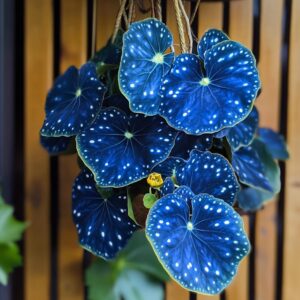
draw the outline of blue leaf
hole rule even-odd
[[[129,239],[137,228],[133,221],[128,217],[127,210],[127,201],[126,190],[107,199],[102,198],[98,192],[92,175],[89,171],[85,170],[79,174],[74,183],[72,192],[73,206],[73,219],[77,229],[80,244],[86,249],[96,255],[106,259],[114,258],[117,253],[124,247]]]
[[[272,187],[268,179],[265,175],[265,170],[260,158],[256,150],[250,144],[250,146],[242,148],[237,151],[232,153],[232,165],[234,169],[238,175],[241,182],[249,186],[257,188],[268,191],[273,192]]]
[[[40,142],[44,149],[46,149],[49,154],[52,155],[57,155],[66,152],[69,148],[70,145],[74,139],[73,137],[48,137],[40,135]]]
[[[245,211],[248,212],[254,212],[260,209],[268,198],[272,197],[272,195],[270,192],[266,192],[261,190],[250,187],[246,187],[248,188],[245,188],[239,192],[237,198],[239,207]]]
[[[251,110],[258,91],[260,87],[260,82],[256,65],[255,60],[250,50],[235,42],[231,41],[224,41],[206,52],[204,63],[205,71],[202,71],[201,60],[196,56],[192,54],[183,54],[178,56],[170,72],[166,75],[161,88],[161,98],[160,113],[172,127],[190,134],[200,135],[204,133],[211,133],[216,132],[226,127],[232,127],[247,117]]]
[[[223,201],[206,194],[200,194],[195,196],[191,201],[191,208],[188,204],[186,199],[181,195],[175,194],[170,194],[157,201],[150,211],[147,219],[146,234],[156,254],[165,268],[172,278],[185,288],[192,291],[208,294],[218,294],[231,282],[236,273],[239,262],[248,254],[250,247],[247,237],[244,231],[242,219],[234,210],[234,209]]]
[[[167,159],[153,167],[152,172],[156,172],[161,174],[164,177],[175,177],[178,169],[185,165],[185,161],[181,158],[173,157],[168,157]]]
[[[148,19],[139,22],[133,23],[124,35],[123,46],[123,50],[119,73],[119,83],[121,91],[128,100],[132,111],[144,113],[148,115],[153,115],[157,113],[158,108],[160,101],[160,97],[158,96],[159,88],[161,84],[162,78],[169,70],[174,58],[174,52],[166,53],[173,43],[173,39],[169,30],[162,22],[154,19]]]
[[[220,30],[216,29],[210,29],[204,34],[199,42],[198,47],[198,54],[202,60],[204,60],[205,54],[205,52],[209,50],[214,46],[217,44],[226,40],[229,40],[229,38],[225,33]]]
[[[165,195],[173,193],[175,189],[175,186],[173,180],[169,177],[167,177],[164,182],[162,188],[161,186],[160,191],[161,197],[165,196]]]
[[[196,194],[205,193],[212,195],[223,200],[229,204],[232,205],[235,199],[236,194],[239,189],[239,186],[235,175],[230,164],[223,156],[209,152],[201,152],[197,150],[193,150],[191,153],[190,158],[183,167],[178,170],[176,178],[179,184],[187,186]]]
[[[229,131],[227,135],[227,139],[233,150],[236,150],[243,146],[247,146],[250,145],[253,140],[255,136],[256,131],[258,127],[259,117],[258,111],[257,110],[254,106],[251,112],[246,119],[233,127],[229,129]]]
[[[259,128],[258,133],[259,139],[261,139],[265,144],[268,150],[272,155],[274,159],[285,160],[289,158],[289,155],[286,143],[285,142],[284,137],[271,129],[267,128]]]
[[[214,132],[214,137],[218,138],[219,139],[224,138],[222,137],[226,137],[229,132],[231,128],[225,128],[221,130],[215,133]]]
[[[63,75],[59,76],[55,82],[53,87],[48,94],[46,102],[46,117],[41,132],[42,135],[55,137],[64,136],[72,136],[78,134],[91,124],[95,118],[101,107],[104,94],[106,89],[102,83],[97,79],[97,75],[95,65],[91,63],[87,63],[78,70],[73,66],[68,69]]]
[[[180,157],[187,160],[192,149],[197,149],[201,151],[209,150],[210,149],[212,145],[213,139],[212,135],[206,135],[196,136],[185,134],[184,132],[180,132],[177,137],[176,139],[174,148],[172,149],[171,156],[178,157]]]
[[[154,166],[167,158],[174,144],[177,133],[165,123],[163,119],[158,116],[148,117],[138,114],[127,115],[122,111],[115,108],[109,108],[100,112],[92,126],[76,137],[77,146],[78,152],[83,161],[94,174],[97,184],[101,186],[114,187],[122,187],[147,177]]]

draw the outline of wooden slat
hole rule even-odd
[[[117,15],[119,8],[120,4],[119,0],[108,0],[110,1],[97,0],[97,31],[96,46],[97,50],[98,50],[105,45],[113,33],[115,24],[115,18]]]
[[[179,37],[178,29],[176,21],[174,5],[173,0],[168,0],[167,3],[167,15],[166,13],[167,18],[166,23],[172,34],[174,39],[174,46],[176,54],[180,54]],[[183,300],[187,300],[189,299],[189,295],[188,291],[184,289],[179,285],[173,281],[171,281],[171,282],[167,284],[166,291],[166,299],[169,300],[179,299]],[[185,4],[185,8],[187,9],[187,13],[189,13],[189,4]]]
[[[257,102],[257,105],[260,112],[260,125],[278,129],[279,119],[280,95],[279,86],[280,88],[280,63],[281,59],[280,55],[281,43],[281,25],[283,0],[262,0],[261,23],[260,58],[259,67],[262,83],[262,93]],[[255,268],[256,274],[256,300],[273,300],[275,293],[276,250],[276,202],[271,202],[266,205],[265,209],[257,213],[256,251],[256,264]]]
[[[230,38],[239,42],[250,48],[252,47],[252,23],[253,19],[252,14],[252,7],[253,3],[252,0],[245,0],[243,1],[232,1],[230,5],[230,15],[229,34]],[[239,267],[238,272],[235,278],[230,286],[226,289],[227,300],[232,300],[241,299],[246,300],[248,296],[248,271],[249,257],[244,258]],[[247,232],[249,236],[249,226],[248,217],[243,217],[246,232]]]
[[[72,210],[71,191],[73,182],[79,171],[77,164],[77,155],[63,156],[59,157],[59,206],[58,251],[58,299],[63,300],[82,300],[84,296],[84,281],[82,275],[82,264],[83,250],[78,244],[78,239],[75,227],[72,221]],[[71,65],[79,66],[86,61],[87,53],[87,11],[86,0],[61,0],[61,41],[60,72],[62,73]]]
[[[292,14],[290,53],[289,76],[289,99],[288,122],[288,141],[291,158],[287,163],[286,172],[285,215],[285,222],[284,226],[285,234],[284,257],[283,295],[283,300],[298,300],[300,292],[300,286],[299,282],[300,274],[299,262],[300,246],[299,234],[300,224],[299,211],[300,213],[300,182],[299,178],[300,162],[300,137],[299,133],[300,123],[300,105],[299,101],[300,97],[300,79],[299,75],[300,65],[300,56],[299,52],[300,46],[299,30],[300,26],[300,1],[293,1]]]
[[[200,37],[209,29],[213,28],[222,29],[223,15],[223,7],[222,3],[205,2],[201,2],[200,4],[198,18],[199,18],[198,25],[198,37]]]
[[[49,218],[50,204],[49,169],[49,158],[47,153],[42,148],[39,143],[39,130],[43,122],[44,116],[44,104],[46,92],[52,84],[52,59],[53,55],[52,40],[52,0],[31,0],[26,2],[25,13],[25,197],[24,201],[25,205],[25,219],[29,221],[30,225],[25,234],[25,255],[24,259],[25,269],[25,299],[30,300],[49,299],[50,275],[50,233]]]
[[[200,5],[198,13],[198,40],[208,29],[213,28],[222,29],[223,17],[223,7],[222,3],[215,3],[201,2]],[[198,295],[196,300],[218,300],[221,298],[218,296],[214,296]]]

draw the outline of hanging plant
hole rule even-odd
[[[192,53],[193,41],[188,19],[181,1],[173,0],[180,37],[181,54],[175,55],[172,33],[160,19],[159,9],[153,12],[159,18],[152,18],[132,23],[134,8],[134,1],[129,1],[129,16],[125,10],[126,1],[122,1],[116,24],[115,33],[105,47],[97,52],[90,61],[78,69],[71,67],[57,79],[48,95],[46,103],[46,118],[41,131],[42,144],[51,154],[72,153],[74,141],[82,170],[73,186],[73,216],[81,246],[107,262],[99,260],[87,273],[88,283],[92,290],[90,299],[103,299],[104,289],[111,299],[131,299],[132,290],[121,291],[126,277],[133,283],[138,277],[143,286],[154,273],[137,274],[148,269],[146,256],[142,259],[138,259],[140,270],[119,268],[123,251],[135,253],[139,248],[131,238],[136,230],[147,237],[138,241],[157,257],[155,267],[165,280],[164,270],[185,289],[204,294],[218,294],[228,286],[236,274],[240,261],[250,252],[250,245],[239,212],[245,213],[258,210],[280,190],[280,172],[277,160],[289,158],[284,139],[270,129],[259,127],[259,114],[255,104],[261,84],[254,56],[247,48],[216,29],[207,30],[198,43],[196,52]],[[156,289],[158,299],[162,298],[160,288],[150,280],[147,288]],[[124,34],[120,27],[121,19],[125,13],[128,29]],[[105,274],[109,274],[109,285],[102,284]],[[90,278],[99,275],[99,282]]]

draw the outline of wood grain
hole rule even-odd
[[[110,38],[114,31],[115,23],[115,19],[117,15],[119,9],[120,3],[119,5],[119,0],[112,0],[106,1],[100,0],[96,0],[97,2],[97,28],[96,49],[98,50],[106,44],[109,38]]]
[[[289,73],[289,82],[288,137],[288,141],[291,159],[287,162],[286,169],[285,218],[285,222],[284,226],[285,232],[284,258],[283,289],[283,300],[296,300],[299,298],[300,290],[299,277],[300,279],[300,265],[299,261],[300,247],[299,233],[300,227],[300,188],[300,181],[299,177],[300,165],[300,137],[299,133],[300,123],[300,105],[299,101],[300,97],[300,79],[299,75],[300,65],[300,40],[299,36],[300,20],[300,1],[293,1],[291,25],[291,33]]]
[[[198,12],[198,41],[200,38],[208,29],[213,28],[222,29],[223,15],[223,7],[222,3],[217,3],[201,2],[200,5]],[[197,295],[197,300],[218,300],[221,298],[218,296]]]
[[[83,250],[78,244],[78,239],[75,227],[72,220],[72,209],[71,192],[73,182],[79,171],[77,164],[77,155],[70,156],[59,156],[59,177],[59,213],[58,217],[59,221],[58,238],[58,299],[65,300],[82,300],[84,296],[84,279],[82,275],[82,264]],[[63,73],[69,66],[74,65],[78,67],[86,61],[87,53],[87,9],[85,0],[61,0],[61,42],[60,65],[60,72]]]
[[[241,43],[250,49],[252,46],[252,29],[253,19],[251,13],[253,4],[252,0],[245,0],[243,1],[232,1],[230,5],[230,13],[229,34],[230,38]],[[238,269],[238,273],[231,284],[226,290],[227,300],[235,300],[239,299],[248,300],[248,273],[249,257],[245,257],[242,261]],[[243,217],[244,224],[245,226],[245,230],[249,237],[249,226],[248,217]]]
[[[262,92],[256,103],[260,113],[260,126],[266,126],[278,129],[279,120],[280,94],[279,88],[280,86],[280,67],[281,27],[283,0],[266,0],[262,1],[261,22],[260,57],[259,67],[262,84]],[[257,213],[256,251],[256,300],[270,300],[274,299],[275,291],[276,251],[276,212],[277,203],[273,201],[267,204],[264,210]]]
[[[25,11],[25,98],[25,122],[24,126],[25,134],[25,219],[31,223],[25,234],[24,280],[26,300],[45,300],[49,299],[50,280],[50,222],[49,218],[50,204],[50,199],[49,158],[47,152],[40,147],[39,138],[39,131],[44,119],[44,105],[46,92],[50,87],[52,83],[52,64],[53,60],[52,35],[52,1],[48,0],[31,0],[26,2]]]

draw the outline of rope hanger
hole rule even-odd
[[[130,25],[135,19],[135,12],[137,7],[143,14],[151,11],[151,17],[156,18],[161,21],[162,19],[162,13],[161,0],[150,0],[150,5],[147,9],[143,0],[120,0],[120,8],[117,15],[115,25],[114,32],[112,38],[112,42],[114,42],[118,32],[121,28],[122,20],[123,19],[127,30]],[[191,24],[193,21],[199,8],[200,0],[197,1],[194,11],[191,16],[191,18],[189,18],[184,7],[183,0],[173,0],[176,18],[176,23],[178,28],[180,44],[180,48],[182,53],[191,53],[193,46],[193,37],[191,28]],[[186,36],[188,37],[188,41],[186,41]]]

